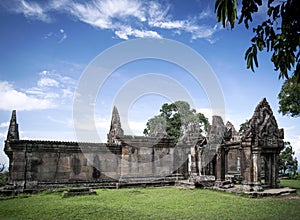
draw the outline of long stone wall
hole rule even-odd
[[[19,140],[6,141],[5,150],[10,159],[10,182],[17,188],[34,188],[40,185],[55,184],[98,183],[109,182],[130,181],[130,179],[139,178],[150,178],[153,180],[172,175],[174,171],[174,158],[186,159],[185,153],[178,153],[178,150],[175,151],[175,146],[166,145],[153,147],[150,143],[138,146],[134,146],[127,144],[120,145],[100,143],[83,143],[69,142],[47,141]]]
[[[222,118],[218,116],[213,116],[212,124],[206,137],[196,135],[185,130],[183,137],[177,143],[164,132],[159,125],[154,136],[149,137],[125,135],[121,127],[120,119],[117,109],[114,107],[107,143],[84,143],[53,141],[20,140],[16,115],[16,111],[13,111],[4,150],[9,158],[10,183],[13,187],[27,189],[54,184],[101,184],[105,182],[120,183],[144,181],[146,183],[174,176],[180,176],[186,178],[204,175],[214,175],[217,183],[221,186],[225,180],[225,174],[240,174],[246,190],[262,191],[261,182],[261,171],[265,172],[265,182],[271,187],[279,187],[278,170],[278,156],[283,146],[283,129],[279,129],[269,104],[264,98],[256,108],[244,136],[240,137],[230,122],[224,125]],[[264,161],[264,170],[260,161]]]

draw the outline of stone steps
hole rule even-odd
[[[245,194],[250,195],[252,197],[257,197],[274,196],[278,196],[285,195],[296,194],[297,190],[295,189],[293,189],[286,187],[283,188],[266,189],[262,190],[264,191],[252,192],[245,192]]]

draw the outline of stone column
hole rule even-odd
[[[214,174],[213,170],[214,172],[213,166],[213,162],[210,162],[209,165],[209,175],[213,175]]]
[[[280,188],[280,186],[279,173],[278,175],[279,171],[278,163],[279,157],[279,153],[275,155],[275,165],[274,163],[275,169],[275,186],[276,188]]]
[[[191,154],[188,154],[188,170],[189,176],[191,174],[192,168],[192,158]]]
[[[241,173],[243,177],[243,185],[248,185],[252,183],[251,172],[252,161],[251,160],[251,147],[247,145],[249,144],[247,143],[243,143],[244,145],[241,151]]]
[[[217,151],[216,162],[216,184],[217,186],[221,186],[223,181],[225,181],[225,151],[223,146],[220,146]]]
[[[272,165],[271,170],[272,168],[271,181],[271,185],[270,183],[271,188],[275,188],[277,184],[276,171],[277,171],[276,168],[276,158],[275,154],[272,154],[271,157],[272,161]]]
[[[203,152],[202,148],[199,148],[197,152],[198,152],[198,175],[201,176],[202,174],[202,150]]]
[[[269,160],[269,156],[266,155],[265,158],[264,162],[265,164],[265,168],[264,166],[265,170],[265,185],[270,185],[270,174],[269,165],[270,167]]]
[[[225,175],[228,174],[228,156],[229,148],[226,148],[226,150],[224,150],[224,160],[225,166],[224,164],[225,168]]]
[[[252,178],[253,183],[254,187],[253,185],[255,191],[260,191],[262,190],[261,183],[260,175],[261,169],[261,165],[260,150],[258,148],[254,148],[252,151],[252,174],[253,180]]]

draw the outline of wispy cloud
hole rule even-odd
[[[217,30],[216,26],[214,27],[210,27],[206,25],[198,25],[199,20],[209,17],[210,15],[209,8],[201,12],[199,17],[192,18],[183,20],[175,20],[169,13],[169,7],[164,8],[159,4],[155,2],[151,2],[149,9],[149,16],[148,23],[151,27],[155,27],[163,29],[175,30],[178,35],[182,32],[191,33],[191,39],[194,40],[200,38],[206,38],[210,39],[211,37]]]
[[[37,83],[39,87],[57,87],[59,86],[59,82],[58,82],[55,80],[47,77],[43,77],[37,82],[39,83]]]
[[[45,70],[39,73],[40,77],[37,82],[35,87],[27,88],[22,88],[16,89],[13,83],[5,81],[0,81],[0,95],[1,97],[0,110],[10,110],[14,109],[21,110],[39,110],[55,108],[64,104],[71,102],[75,89],[76,85],[76,81],[70,77],[64,76],[54,71]],[[3,125],[1,123],[0,127]]]
[[[51,20],[47,13],[48,9],[48,8],[39,4],[35,2],[31,2],[23,0],[13,0],[15,1],[10,1],[2,2],[2,6],[3,5],[9,10],[13,12],[22,14],[26,17],[30,19],[40,20],[48,23],[52,21]]]
[[[153,1],[131,0],[93,0],[88,2],[68,0],[53,0],[44,4],[40,3],[28,2],[24,0],[14,0],[14,7],[9,10],[20,13],[29,18],[38,19],[45,22],[50,22],[54,12],[58,12],[68,14],[81,21],[94,27],[101,29],[113,31],[116,37],[127,40],[132,37],[137,38],[162,38],[161,30],[170,30],[177,34],[186,33],[190,34],[192,40],[202,38],[207,39],[213,43],[212,36],[218,29],[212,26],[204,25],[201,20],[210,18],[212,14],[211,9],[207,8],[200,12],[199,15],[193,17],[189,16],[185,19],[176,19],[170,10],[171,5],[165,2]],[[63,42],[68,37],[62,28],[60,31],[61,36],[59,43]]]
[[[0,123],[0,128],[7,128],[9,125],[9,121],[5,122]]]
[[[201,11],[200,16],[199,14],[199,19],[205,19],[213,17],[213,13],[211,8],[207,7],[205,10]]]
[[[47,33],[44,35],[44,39],[52,39],[56,40],[58,44],[59,44],[66,40],[68,36],[64,29],[60,29],[59,31],[55,32],[51,32]]]
[[[128,26],[129,27],[122,27],[120,30],[116,31],[115,32],[116,36],[120,37],[119,38],[127,40],[131,36],[139,38],[163,38],[157,32],[153,31],[149,30],[151,31],[144,30],[132,29],[132,28]]]
[[[0,132],[0,139],[2,139],[6,138],[7,135],[6,132]],[[1,161],[2,163],[2,160]]]
[[[48,70],[44,70],[39,73],[40,77],[40,78],[37,82],[37,86],[35,87],[30,88],[26,90],[26,93],[34,95],[41,98],[52,99],[56,102],[55,103],[59,102],[59,104],[63,104],[71,100],[73,96],[75,90],[76,84],[76,80],[73,79],[67,76],[62,75],[57,72],[54,70],[50,71]]]
[[[14,109],[21,110],[32,110],[43,109],[47,109],[55,107],[54,103],[51,102],[51,100],[45,99],[41,99],[37,97],[18,90],[14,88],[12,84],[6,81],[0,81],[0,94],[1,98],[0,107],[1,110],[10,110]]]
[[[60,29],[61,38],[60,39],[58,42],[58,43],[62,43],[63,41],[67,39],[67,35],[64,29]]]

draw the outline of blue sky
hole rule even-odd
[[[198,52],[209,64],[217,77],[223,91],[226,107],[226,117],[224,121],[230,120],[238,130],[240,124],[251,117],[256,106],[262,98],[266,97],[273,110],[279,126],[285,128],[285,140],[290,141],[296,152],[297,157],[300,158],[300,127],[299,118],[284,117],[277,113],[278,107],[277,97],[283,81],[278,79],[278,73],[274,72],[269,53],[259,53],[259,68],[253,73],[245,68],[244,54],[249,45],[252,35],[251,30],[246,30],[243,25],[237,25],[234,30],[224,29],[217,23],[213,11],[213,1],[192,0],[188,1],[175,0],[157,1],[127,0],[95,0],[91,1],[69,0],[28,1],[22,0],[2,0],[0,4],[0,24],[1,28],[0,41],[0,140],[3,144],[6,137],[11,110],[16,109],[22,139],[76,140],[74,133],[72,119],[74,93],[83,72],[97,55],[116,44],[138,38],[171,39],[182,43]],[[108,130],[114,98],[122,86],[134,78],[147,73],[154,73],[171,77],[182,84],[191,94],[196,109],[203,112],[207,117],[211,117],[209,101],[203,88],[195,83],[181,67],[162,61],[149,59],[129,63],[121,67],[111,74],[99,92],[95,105],[95,121],[100,137],[104,141]],[[161,105],[170,100],[158,94],[149,94],[141,97],[132,104],[128,112],[128,119],[130,129],[127,133],[141,134],[148,118],[158,113]],[[264,19],[265,6],[257,13],[255,23]],[[8,159],[1,150],[0,161],[8,164]]]

